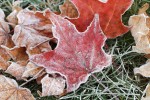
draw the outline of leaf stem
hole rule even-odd
[[[19,86],[21,87],[25,85],[31,81],[37,78],[39,75],[40,74],[46,69],[44,68],[42,69],[33,77],[22,84]]]

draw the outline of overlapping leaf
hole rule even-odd
[[[9,26],[8,23],[6,23],[4,19],[5,17],[5,16],[4,12],[0,9],[0,44],[1,45],[5,45],[10,46],[9,43],[9,41],[10,37],[8,33],[10,32]],[[2,48],[1,47],[1,46],[0,47],[0,69],[6,70],[9,65],[7,62],[7,61],[11,59],[11,58],[6,51]]]
[[[45,42],[39,45],[34,48],[30,49],[28,47],[26,51],[29,56],[42,53],[46,52],[51,50],[51,47],[48,40],[47,42]]]
[[[8,23],[9,21],[13,27],[16,27],[14,26],[18,24],[17,14],[18,14],[21,9],[22,11],[22,8],[18,5],[23,2],[21,1],[14,1],[12,5],[12,9],[13,11],[8,15],[6,19],[7,19]]]
[[[111,59],[110,55],[108,55],[104,52],[102,48],[106,39],[106,37],[104,36],[99,24],[99,16],[96,14],[93,20],[88,28],[85,32],[78,32],[74,25],[67,20],[59,16],[59,15],[52,14],[51,13],[50,18],[53,23],[54,27],[53,28],[53,32],[54,36],[58,39],[58,44],[54,51],[47,52],[42,54],[36,55],[31,58],[31,61],[38,65],[38,66],[42,66],[47,69],[47,73],[58,73],[65,77],[67,82],[67,92],[70,92],[77,89],[80,85],[86,81],[90,74],[97,72],[110,65]]]
[[[133,47],[133,51],[140,53],[144,53],[148,55],[145,56],[149,58],[150,51],[150,18],[147,14],[146,11],[149,7],[149,3],[148,5],[147,3],[143,5],[142,8],[139,9],[138,15],[134,15],[130,17],[129,22],[129,26],[130,24],[132,28],[131,29],[132,37],[133,35],[136,44],[137,45]],[[135,74],[140,74],[145,77],[150,77],[150,59],[148,59],[148,61],[143,65],[138,68],[135,68],[134,71]],[[141,98],[141,100],[149,100],[150,98],[150,88],[149,84],[148,84],[144,92],[146,91],[146,96]]]
[[[9,55],[4,49],[0,48],[0,69],[5,70],[8,68],[9,64],[7,61],[9,61],[11,58]]]
[[[19,86],[18,85],[16,81],[12,79],[6,77],[2,75],[0,75],[0,99],[3,100],[35,100],[35,99],[31,93],[29,89],[23,88]]]
[[[27,9],[24,9],[19,12],[17,16],[18,20],[18,24],[15,28],[14,30],[14,34],[12,38],[12,39],[14,42],[16,46],[22,47],[26,47],[30,49],[31,49],[47,41],[52,37],[51,30],[51,24],[50,20],[45,17],[46,13],[50,13],[50,11],[48,9],[42,12],[37,12],[31,11]]]
[[[5,72],[10,74],[16,78],[18,80],[22,80],[23,78],[22,79],[22,74],[23,74],[25,70],[25,66],[23,66],[14,62],[11,62],[10,66],[9,66]]]
[[[143,65],[138,68],[135,68],[134,71],[135,74],[140,74],[144,76],[145,77],[150,77],[150,66],[149,68],[150,64],[150,60],[149,59],[146,63],[146,64]]]
[[[102,2],[99,0],[70,0],[77,8],[78,9],[79,17],[73,20],[74,19],[69,20],[73,23],[74,23],[79,31],[85,31],[87,27],[90,23],[94,17],[95,13],[98,13],[100,16],[100,24],[105,35],[109,38],[114,38],[123,34],[129,31],[129,27],[123,25],[122,20],[121,22],[122,15],[131,5],[133,1],[134,0],[107,0],[107,2],[106,3]]]
[[[22,75],[23,78],[33,77],[39,73],[39,72],[43,70],[43,67],[36,66],[36,65],[30,62],[26,65],[26,66],[24,71]],[[40,75],[37,76],[41,76],[42,74],[41,75],[42,71],[40,74]],[[44,70],[43,72],[45,72]]]
[[[131,30],[132,35],[134,38],[136,44],[137,45],[133,47],[133,50],[139,53],[144,53],[149,54],[150,52],[150,46],[149,48],[150,42],[150,38],[149,40],[150,32],[150,28],[149,21],[150,23],[150,18],[146,13],[147,8],[148,10],[149,5],[147,4],[145,4],[140,10],[138,15],[134,15],[130,17],[129,21],[129,25],[132,27]]]
[[[10,31],[8,23],[6,23],[4,19],[5,17],[5,15],[3,11],[2,10],[1,8],[0,10],[0,45],[4,44],[2,45],[6,44],[7,40],[9,35],[8,34]]]
[[[65,85],[65,81],[62,77],[58,77],[54,78],[55,77],[50,77],[47,75],[41,80],[42,86],[42,96],[58,95],[62,94],[64,91]]]
[[[66,16],[70,18],[77,18],[78,16],[78,12],[76,7],[74,6],[76,5],[71,4],[73,3],[68,0],[65,0],[64,4],[60,6],[61,14],[61,16],[66,17]]]
[[[2,46],[3,50],[4,48],[5,50],[9,55],[12,59],[14,61],[24,66],[25,65],[27,64],[28,60],[28,56],[26,52],[26,48],[21,47],[17,47],[9,48],[6,46]]]
[[[149,4],[144,4],[142,8],[138,10],[140,11],[139,12],[138,15],[134,15],[130,17],[129,22],[129,26],[130,24],[132,28],[131,29],[131,33],[134,38],[136,44],[137,45],[133,47],[133,50],[139,53],[141,53],[150,54],[150,46],[149,48],[150,42],[150,38],[149,40],[150,32],[150,24],[149,26],[150,17],[146,14],[146,10],[149,8]],[[139,68],[135,68],[134,71],[135,74],[140,74],[146,77],[150,77],[149,66],[150,64],[149,59],[146,64],[143,65]]]

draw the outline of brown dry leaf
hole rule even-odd
[[[9,26],[7,22],[5,22],[4,17],[5,19],[5,15],[2,9],[0,9],[0,45],[2,45],[6,44],[7,40],[9,37],[8,33],[10,32]]]
[[[13,10],[7,17],[7,19],[6,17],[7,21],[11,23],[14,28],[15,26],[18,22],[17,15],[19,12],[20,11],[23,9],[18,5],[21,5],[19,4],[23,2],[21,1],[16,1],[14,2],[13,2],[12,6],[12,10]]]
[[[53,77],[49,77],[49,75],[47,75],[41,80],[42,86],[42,96],[58,95],[61,95],[64,91],[65,85],[65,81],[62,77],[58,77],[54,78]]]
[[[47,74],[45,70],[36,78],[37,85],[38,84],[42,84],[41,81]]]
[[[135,74],[140,74],[145,77],[150,77],[150,61],[149,59],[146,63],[146,64],[143,65],[138,68],[135,68],[134,71]]]
[[[25,70],[25,66],[21,66],[21,65],[14,62],[10,62],[11,64],[10,65],[5,72],[10,74],[15,77],[16,77],[17,80],[19,80],[23,79],[22,76]]]
[[[129,24],[132,28],[131,29],[132,37],[133,35],[136,44],[137,45],[133,47],[133,51],[140,53],[144,53],[149,54],[150,52],[150,27],[149,23],[150,21],[150,17],[145,14],[147,12],[145,12],[148,8],[147,6],[149,5],[145,4],[143,8],[140,9],[139,13],[140,13],[139,15],[135,15],[131,16],[129,20]]]
[[[42,69],[44,71],[40,73],[41,74],[37,76],[41,76],[42,74],[41,73],[45,72],[43,69],[43,67],[39,67],[34,64],[30,62],[29,62],[25,68],[25,70],[22,76],[24,78],[33,77],[38,74]]]
[[[144,55],[145,58],[150,59],[150,54],[146,54],[148,55]]]
[[[20,87],[21,86],[18,86],[17,82],[14,80],[6,77],[2,75],[0,75],[0,100],[35,100],[35,99],[31,93],[29,89]]]
[[[52,25],[51,22],[48,17],[45,16],[50,13],[51,13],[50,10],[46,9],[46,10],[42,12],[38,11],[37,12],[28,10],[29,9],[24,9],[19,12],[17,16],[18,20],[18,26],[17,24],[14,30],[14,36],[13,34],[12,39],[16,46],[21,47],[26,47],[30,49],[34,48],[39,45],[47,41],[49,41],[52,36],[51,29]]]
[[[149,7],[149,5],[150,4],[146,3],[139,9],[138,14],[143,14],[147,15],[146,11]]]
[[[9,65],[10,64],[6,61],[9,61],[11,58],[8,54],[4,49],[0,48],[0,69],[5,70],[6,70]]]
[[[15,26],[18,22],[17,15],[19,11],[20,10],[13,10],[13,12],[12,12],[8,15],[6,19],[7,19],[7,21],[11,23],[12,27],[16,27]]]
[[[150,84],[148,84],[144,92],[146,93],[146,96],[141,98],[141,100],[150,100]]]
[[[0,69],[5,70],[6,70],[9,65],[7,62],[7,60],[8,62],[11,58],[6,51],[2,48],[1,49],[1,45],[6,45],[10,47],[11,43],[9,39],[10,39],[10,37],[8,33],[10,32],[9,26],[8,23],[6,23],[4,19],[5,17],[5,15],[2,9],[0,9]]]
[[[29,58],[28,57],[27,52],[26,54],[26,49],[22,47],[17,47],[9,48],[5,46],[2,46],[2,48],[4,48],[9,55],[10,55],[13,60],[19,64],[23,65],[24,67],[27,63]]]
[[[43,53],[51,50],[51,45],[50,47],[49,42],[44,42],[46,43],[43,43],[34,48],[30,49],[27,48],[27,53],[29,56],[30,57],[32,55]]]
[[[77,9],[74,5],[73,3],[68,0],[65,0],[64,4],[60,6],[61,16],[66,17],[66,16],[70,18],[77,18],[78,17],[78,13]]]

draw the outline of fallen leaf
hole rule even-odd
[[[145,90],[146,94],[146,96],[141,98],[141,100],[150,100],[150,84],[148,84]]]
[[[8,23],[6,23],[4,19],[5,17],[5,15],[2,9],[0,9],[0,16],[1,14],[0,19],[0,69],[5,70],[6,70],[9,65],[7,62],[7,60],[8,62],[11,58],[3,48],[1,48],[1,45],[7,45],[8,47],[9,43],[9,37],[10,37],[8,33],[10,32],[10,31]]]
[[[50,77],[47,75],[41,80],[42,86],[42,96],[58,95],[62,94],[64,92],[65,84],[65,80],[61,77],[55,77],[57,78]]]
[[[8,68],[9,64],[8,62],[11,58],[7,52],[2,48],[0,48],[0,69],[5,70]]]
[[[24,70],[22,77],[24,78],[33,77],[39,72],[44,69],[43,68],[43,67],[36,66],[36,65],[30,62],[29,62],[25,68],[25,72]],[[38,75],[41,76],[43,74]]]
[[[66,78],[67,86],[67,92],[70,92],[76,90],[82,83],[86,82],[88,78],[91,74],[92,73],[101,71],[103,68],[109,66],[111,62],[111,56],[106,54],[102,48],[106,39],[99,25],[99,18],[98,14],[96,14],[92,22],[88,28],[85,32],[78,32],[74,25],[72,23],[65,19],[59,16],[52,13],[50,16],[50,18],[54,26],[52,29],[53,31],[54,37],[58,39],[58,43],[56,48],[52,51],[47,52],[42,54],[32,56],[30,60],[37,65],[46,68],[47,73],[58,73]]]
[[[129,27],[124,25],[123,24],[121,20],[122,15],[124,14],[126,10],[128,10],[131,5],[133,2],[133,0],[109,0],[105,3],[100,1],[101,0],[69,0],[77,7],[79,15],[79,18],[71,19],[69,20],[73,23],[74,23],[79,31],[83,31],[86,30],[86,29],[94,17],[94,16],[97,12],[100,16],[100,26],[101,26],[104,33],[108,38],[114,38],[123,34],[129,31]]]
[[[52,26],[50,21],[46,16],[47,13],[50,13],[50,10],[46,9],[46,10],[42,12],[38,11],[37,12],[28,10],[29,9],[24,9],[19,12],[17,16],[18,20],[18,26],[17,24],[14,30],[14,36],[13,34],[12,39],[16,46],[21,47],[26,47],[30,49],[34,48],[39,45],[47,41],[49,41],[52,36],[51,31],[51,26]]]
[[[134,68],[134,74],[140,74],[145,77],[150,77],[150,61],[149,59],[146,63],[146,64],[143,65],[138,68]]]
[[[14,28],[15,26],[18,22],[17,15],[19,11],[17,10],[15,10],[9,14],[6,19],[7,19],[8,23],[9,21],[10,23]]]
[[[27,53],[26,52],[26,48],[21,47],[17,47],[9,48],[6,46],[2,46],[2,49],[3,47],[13,60],[19,64],[22,64],[20,65],[25,66],[27,63],[29,58],[28,57]]]
[[[149,6],[149,5],[150,4],[146,3],[139,9],[138,14],[143,14],[147,15],[146,10],[148,10]]]
[[[5,45],[9,37],[8,33],[10,32],[9,26],[7,22],[5,22],[4,17],[5,19],[5,15],[2,9],[0,9],[0,45]]]
[[[10,65],[5,72],[10,74],[16,78],[18,80],[22,80],[23,79],[22,76],[25,70],[25,66],[21,66],[21,65],[14,62],[10,62],[11,64]]]
[[[20,11],[23,9],[19,6],[21,2],[22,3],[24,1],[14,1],[12,5],[12,12],[8,15],[6,19],[7,19],[8,23],[9,21],[10,23],[14,28],[16,24],[17,26],[18,22],[17,15],[19,12]]]
[[[0,99],[3,100],[35,100],[35,99],[31,93],[29,89],[23,88],[19,86],[18,85],[16,81],[7,77],[6,77],[2,75],[0,75]]]
[[[36,79],[37,84],[42,84],[41,81],[47,74],[45,70],[41,73],[40,74]],[[38,71],[38,73],[39,73],[39,72]]]
[[[131,33],[134,38],[136,45],[137,46],[133,46],[133,51],[140,53],[144,53],[149,54],[150,52],[150,46],[149,48],[150,40],[150,27],[149,23],[150,21],[150,17],[145,14],[147,12],[142,12],[145,11],[149,8],[146,8],[144,7],[140,9],[139,13],[140,13],[139,15],[135,15],[131,16],[129,20],[129,24],[132,28],[131,29]],[[147,4],[146,5],[147,7]]]
[[[72,3],[73,2],[68,1],[70,0],[65,0],[64,4],[60,6],[59,7],[61,12],[61,16],[65,16],[64,17],[66,16],[70,18],[77,18],[78,16],[78,12],[76,8]]]
[[[44,42],[46,43],[43,43],[39,45],[34,48],[30,49],[28,47],[26,51],[28,55],[29,56],[42,53],[46,52],[51,50],[51,46],[50,46],[49,42]]]

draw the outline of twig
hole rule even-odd
[[[35,79],[40,75],[38,74],[42,74],[40,73],[46,69],[44,68],[40,70],[35,76],[28,80],[24,83],[19,86],[21,87],[25,85],[31,81]]]

